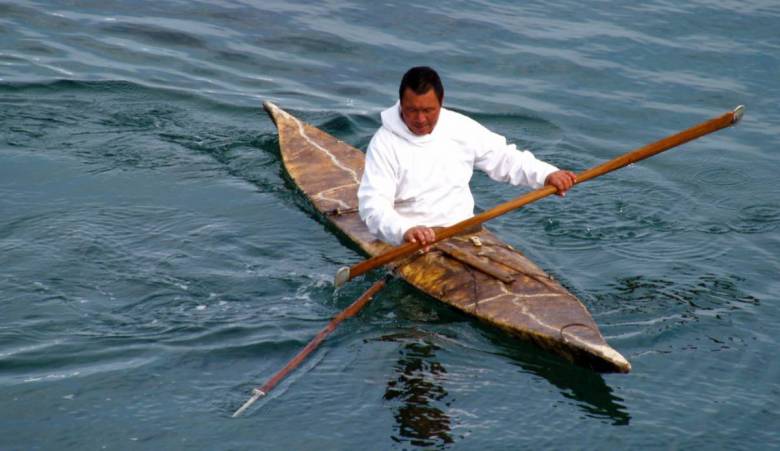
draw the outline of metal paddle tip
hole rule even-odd
[[[733,111],[734,116],[732,124],[736,124],[741,121],[745,111],[745,106],[743,105],[738,105]]]
[[[342,267],[338,270],[334,279],[334,284],[336,288],[343,286],[350,278],[350,268],[346,266]]]
[[[238,417],[260,398],[266,395],[266,393],[259,389],[254,389],[252,392],[252,396],[231,416],[234,418]]]

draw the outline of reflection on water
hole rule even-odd
[[[438,347],[422,340],[406,343],[400,350],[401,355],[395,367],[398,377],[388,381],[384,399],[397,403],[394,414],[397,430],[391,438],[397,442],[407,442],[413,446],[440,447],[453,442],[451,431],[451,419],[443,409],[450,405],[445,400],[448,394],[441,384],[446,378],[446,370],[436,358],[435,353]]]
[[[563,396],[576,401],[578,407],[582,409],[589,417],[608,420],[615,426],[629,425],[631,417],[626,407],[622,404],[623,399],[615,395],[611,387],[606,383],[601,375],[586,369],[574,368],[565,369],[552,366],[542,366],[534,368],[530,371],[544,378],[560,389]]]
[[[486,330],[487,335],[501,350],[501,354],[509,358],[527,372],[542,377],[558,388],[563,396],[572,400],[590,417],[607,421],[616,426],[626,425],[630,424],[631,416],[621,398],[613,393],[613,389],[606,383],[602,375],[591,370],[576,366],[557,356],[549,354],[529,344],[513,338],[499,331]]]
[[[443,448],[452,443],[458,438],[452,434],[453,420],[448,413],[453,399],[444,387],[447,382],[447,371],[435,354],[441,349],[421,332],[408,334],[385,336],[382,340],[402,343],[399,350],[400,356],[395,366],[395,375],[387,384],[384,399],[392,403],[394,417],[396,424],[392,439],[399,443],[432,448]],[[487,335],[499,349],[500,354],[519,366],[526,372],[544,378],[558,389],[563,397],[570,400],[589,417],[617,426],[629,425],[631,418],[622,398],[616,395],[601,374],[573,365],[568,362],[539,350],[533,346],[498,331],[486,330]]]

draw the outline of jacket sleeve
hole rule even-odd
[[[384,241],[395,245],[402,244],[404,232],[414,226],[396,212],[394,208],[396,190],[398,181],[397,161],[390,148],[382,137],[381,138],[381,129],[372,139],[368,147],[363,175],[358,191],[359,213],[361,218],[366,224],[370,232]]]
[[[534,188],[539,188],[543,186],[548,175],[558,170],[555,166],[537,159],[529,150],[519,151],[514,144],[508,144],[505,138],[474,122],[472,135],[478,140],[474,147],[477,151],[475,158],[475,166],[485,172],[494,180],[511,183],[513,185],[525,185]]]

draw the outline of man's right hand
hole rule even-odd
[[[435,233],[433,229],[425,226],[414,226],[406,231],[403,237],[406,242],[418,243],[422,245],[425,252],[429,251],[431,246],[427,246],[435,241]]]

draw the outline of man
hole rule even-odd
[[[397,245],[404,241],[419,243],[424,246],[435,241],[434,227],[449,226],[473,216],[474,202],[469,186],[474,167],[481,169],[495,180],[537,188],[547,184],[555,186],[561,196],[576,182],[575,174],[536,159],[530,151],[519,151],[503,137],[490,131],[472,119],[442,107],[444,91],[439,75],[430,67],[413,67],[403,76],[399,89],[399,102],[381,113],[382,126],[374,135],[368,147],[364,172],[358,192],[360,216],[374,235],[387,242]]]

